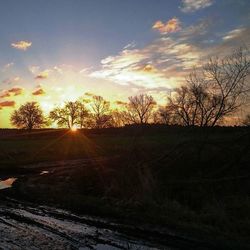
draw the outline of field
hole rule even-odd
[[[132,223],[141,223],[170,228],[194,237],[219,241],[229,245],[240,244],[249,244],[250,220],[250,170],[250,134],[249,128],[240,127],[192,128],[157,126],[137,126],[114,129],[90,130],[79,130],[75,132],[64,130],[36,130],[30,133],[17,130],[2,130],[0,144],[0,176],[9,177],[14,176],[18,177],[14,187],[5,192],[9,195],[39,203],[51,204],[78,212],[110,217]]]

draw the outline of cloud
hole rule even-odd
[[[36,89],[36,90],[32,92],[33,93],[31,94],[36,96],[45,94],[45,91],[41,88],[40,88]]]
[[[2,83],[6,84],[10,84],[15,83],[19,81],[20,81],[21,78],[18,76],[16,76],[16,77],[4,79],[2,82]]]
[[[87,96],[91,97],[95,95],[95,94],[89,92],[85,92],[84,95]]]
[[[39,72],[40,68],[39,66],[33,65],[28,67],[29,71],[33,74],[37,74]]]
[[[15,105],[15,101],[2,101],[4,102],[0,102],[0,108],[7,107],[14,107]]]
[[[49,75],[49,70],[45,70],[41,72],[37,75],[36,75],[35,79],[39,79],[37,80],[41,79],[39,80],[46,79],[47,79]]]
[[[172,18],[164,24],[162,21],[156,21],[152,27],[153,29],[158,30],[161,34],[165,34],[177,32],[177,31],[181,30],[181,23],[178,18]]]
[[[199,57],[198,50],[193,46],[186,43],[177,42],[177,41],[171,38],[166,38],[162,37],[161,39],[157,39],[150,44],[140,49],[123,50],[117,56],[109,56],[101,61],[103,67],[99,70],[93,72],[89,75],[97,78],[101,78],[115,82],[121,85],[129,85],[133,88],[138,89],[152,89],[161,87],[166,89],[175,87],[181,83],[186,70],[198,61]]]
[[[4,98],[9,97],[11,96],[9,92],[7,90],[3,90],[0,94],[0,98]]]
[[[229,40],[235,38],[242,36],[241,35],[245,30],[245,28],[236,28],[238,29],[234,29],[230,31],[221,38],[224,40]]]
[[[9,97],[14,95],[15,96],[21,95],[23,91],[23,88],[19,87],[14,87],[8,90],[3,90],[0,94],[0,98],[4,98]]]
[[[25,41],[21,40],[23,41],[19,41],[11,44],[12,47],[17,49],[25,51],[30,47],[31,47],[32,43],[33,42]]]
[[[142,67],[142,71],[147,72],[151,72],[155,71],[156,73],[157,70],[154,66],[150,64],[146,64],[146,65]]]
[[[87,74],[91,71],[93,67],[86,67],[88,68],[84,68],[79,71],[80,74]]]
[[[250,28],[245,27],[235,27],[230,33],[224,34],[214,32],[214,26],[217,24],[210,18],[200,20],[196,23],[184,28],[173,37],[169,37],[163,36],[154,40],[143,47],[139,48],[123,49],[118,54],[109,56],[101,60],[101,64],[99,69],[90,73],[89,76],[106,80],[122,85],[127,85],[131,91],[135,90],[135,94],[141,91],[149,92],[154,89],[160,92],[177,87],[185,83],[185,78],[194,67],[200,67],[202,63],[207,61],[209,57],[219,55],[219,56],[230,55],[233,49],[245,44],[249,44],[250,40]]]
[[[127,103],[119,100],[115,101],[115,104],[120,106],[124,106],[128,104]]]
[[[130,43],[123,47],[125,48],[122,49],[130,49],[136,47],[136,42],[134,41]]]
[[[10,62],[10,63],[5,64],[2,69],[2,71],[5,71],[14,66],[14,62]]]
[[[182,0],[182,6],[180,7],[181,11],[185,13],[189,13],[194,12],[198,10],[203,9],[212,5],[213,4],[213,0]]]
[[[23,88],[19,87],[14,87],[10,89],[9,88],[8,92],[13,94],[15,96],[21,95],[23,91]]]
[[[53,69],[55,71],[58,73],[62,74],[63,72],[62,68],[58,66],[54,66]]]

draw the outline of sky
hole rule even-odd
[[[11,113],[22,104],[28,101],[37,101],[46,114],[56,106],[63,105],[65,101],[71,101],[94,94],[101,95],[115,105],[116,101],[126,101],[129,96],[145,93],[152,95],[159,104],[163,105],[167,102],[166,95],[173,89],[185,83],[185,78],[195,65],[199,65],[212,56],[222,56],[230,53],[233,49],[243,45],[250,46],[250,0],[93,0],[2,0],[0,4],[0,127],[10,127],[9,118]]]

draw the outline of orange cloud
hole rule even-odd
[[[47,79],[49,75],[49,71],[47,70],[41,72],[34,78],[39,80],[40,78],[40,80],[45,79]]]
[[[36,96],[45,94],[45,91],[41,88],[38,89],[32,92],[33,93],[31,94]]]
[[[115,101],[116,106],[117,105],[119,105],[123,106],[127,104],[126,102],[121,101],[117,100],[119,101]]]
[[[90,96],[90,97],[94,96],[94,94],[89,92],[85,92],[84,95],[86,96]]]
[[[149,72],[156,71],[156,69],[153,65],[149,64],[146,65],[141,69],[145,72]]]
[[[19,87],[14,87],[8,90],[9,93],[13,93],[15,95],[13,96],[21,95],[23,91],[23,88]]]
[[[31,47],[32,43],[33,42],[25,41],[21,40],[23,41],[19,41],[11,44],[12,47],[17,49],[25,51],[26,50],[30,47]]]
[[[10,97],[10,93],[6,90],[5,90],[1,92],[0,97],[1,98]]]
[[[178,31],[181,30],[181,23],[178,18],[173,18],[171,19],[164,24],[161,20],[155,22],[152,28],[159,31],[162,34],[173,33]]]
[[[4,102],[0,102],[0,108],[5,107],[14,107],[15,105],[15,101],[2,101]]]

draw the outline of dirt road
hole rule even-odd
[[[63,210],[42,206],[34,207],[30,204],[18,202],[14,200],[8,200],[0,204],[0,248],[5,250],[10,249],[12,250],[17,249],[88,249],[175,249],[161,246],[145,239],[140,239],[127,236],[115,229],[120,227],[119,225],[111,224],[107,221],[89,217],[79,216]]]

